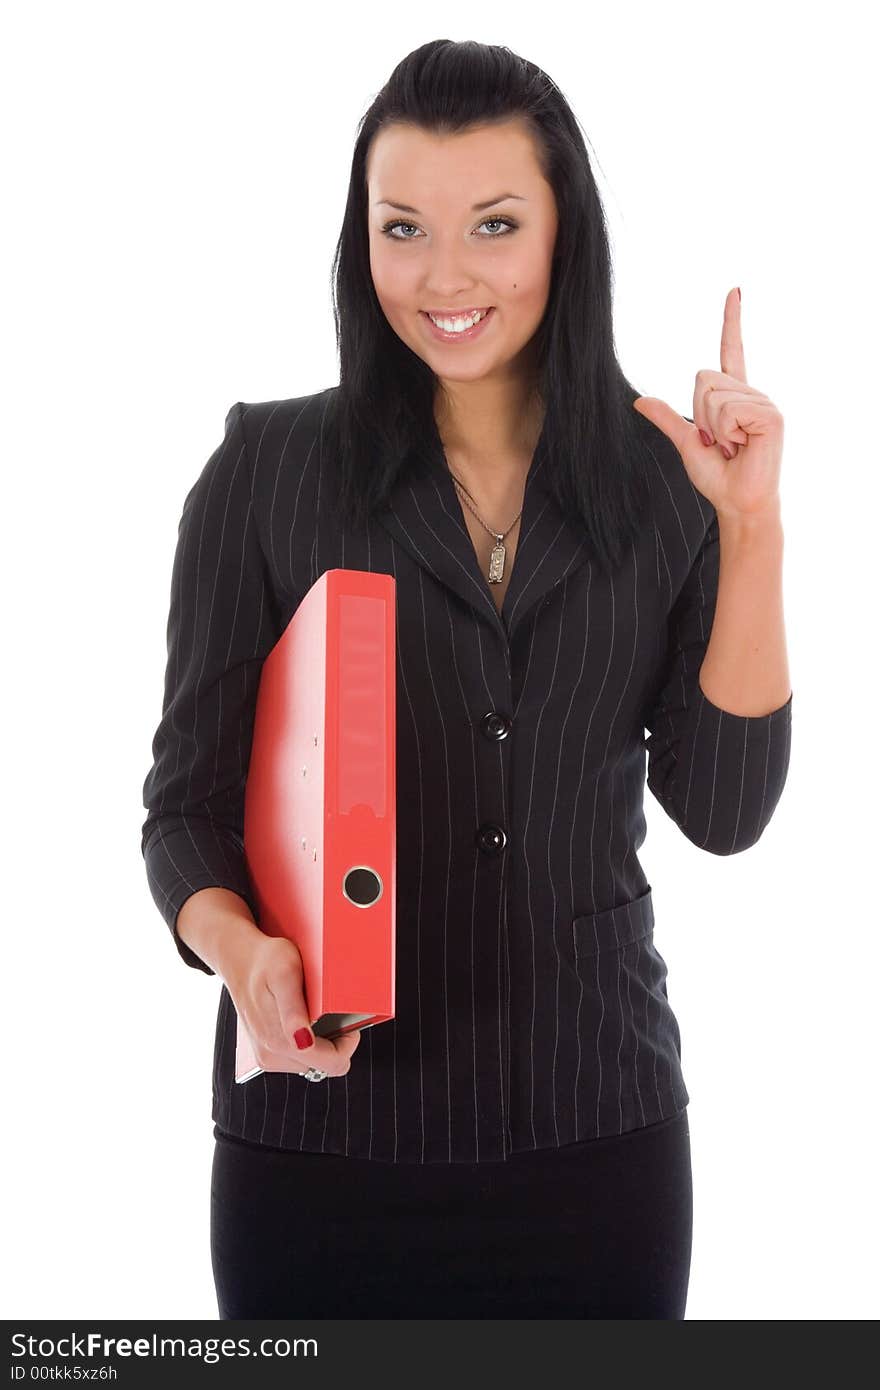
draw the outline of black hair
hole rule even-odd
[[[369,255],[367,160],[372,139],[391,122],[405,122],[432,134],[462,133],[492,123],[520,119],[534,139],[541,169],[556,198],[558,226],[548,304],[532,342],[544,415],[539,447],[546,450],[545,477],[558,506],[585,526],[592,553],[602,571],[616,566],[640,525],[648,496],[646,420],[631,406],[638,395],[617,361],[613,329],[611,256],[604,212],[578,123],[557,86],[543,70],[505,47],[469,41],[433,40],[403,57],[360,121],[352,161],[348,196],[331,277],[340,380],[328,419],[341,517],[357,526],[384,504],[400,472],[440,447],[434,412],[437,379],[432,369],[397,336],[384,314],[373,286]]]

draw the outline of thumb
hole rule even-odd
[[[695,426],[687,418],[683,417],[664,401],[658,398],[647,396],[640,396],[633,403],[633,409],[648,419],[672,441],[681,453],[689,436],[695,432]]]

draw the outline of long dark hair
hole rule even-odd
[[[435,39],[414,50],[399,63],[362,118],[353,154],[347,204],[333,262],[331,289],[341,378],[325,422],[334,458],[340,516],[357,526],[383,505],[401,470],[419,465],[440,444],[434,413],[436,374],[394,333],[379,304],[370,272],[366,166],[371,140],[389,122],[407,122],[429,133],[446,134],[519,117],[534,137],[542,172],[554,191],[559,218],[548,304],[532,342],[545,414],[539,446],[546,449],[547,484],[563,511],[583,524],[597,564],[605,571],[616,566],[641,523],[649,489],[646,474],[647,422],[631,406],[639,393],[627,379],[617,359],[613,334],[611,258],[604,212],[577,121],[555,83],[540,68],[503,46]]]

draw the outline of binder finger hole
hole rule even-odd
[[[346,874],[343,881],[343,895],[355,905],[361,907],[370,907],[381,897],[383,889],[382,880],[376,871],[367,866],[354,866]]]

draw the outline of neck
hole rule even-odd
[[[485,379],[477,382],[440,383],[435,401],[435,417],[439,434],[448,460],[456,471],[466,470],[485,479],[498,482],[523,468],[527,470],[541,431],[544,412],[543,404],[535,388],[529,383]]]

